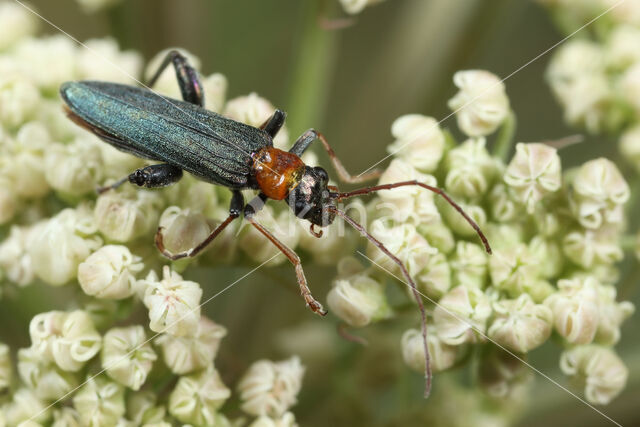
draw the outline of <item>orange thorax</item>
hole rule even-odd
[[[284,199],[291,190],[299,183],[300,179],[304,172],[305,165],[297,155],[272,147],[265,147],[254,154],[253,170],[255,174],[256,180],[262,192],[271,199],[278,200]]]

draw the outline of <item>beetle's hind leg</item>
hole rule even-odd
[[[151,77],[147,83],[147,87],[152,87],[160,76],[166,67],[172,64],[175,70],[179,86],[182,94],[183,100],[200,106],[204,106],[204,94],[202,85],[197,72],[188,62],[186,57],[176,50],[171,50],[166,56],[155,74]]]
[[[204,249],[234,220],[240,216],[244,203],[244,199],[241,192],[234,189],[230,205],[229,216],[211,232],[207,238],[198,245],[187,251],[175,254],[168,251],[164,246],[163,240],[162,227],[158,228],[155,238],[156,245],[160,252],[166,257],[172,260],[176,260],[187,257],[193,257],[200,253]]]
[[[127,182],[146,188],[161,188],[176,183],[182,178],[183,174],[182,170],[178,167],[168,164],[154,164],[136,170],[126,177],[108,186],[101,187],[96,190],[101,194],[109,190],[115,189]]]

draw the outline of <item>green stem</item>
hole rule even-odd
[[[637,237],[634,235],[623,235],[620,239],[620,244],[622,248],[625,252],[631,252],[635,251],[637,244]]]
[[[517,125],[517,121],[514,113],[510,112],[501,127],[493,148],[493,155],[506,162],[507,158],[511,151],[513,145]]]
[[[319,127],[328,97],[328,90],[332,75],[332,70],[335,56],[334,52],[338,36],[337,31],[323,30],[318,24],[318,19],[323,12],[319,1],[300,2],[301,12],[300,27],[298,31],[296,50],[294,57],[294,64],[291,79],[290,92],[287,107],[289,114],[287,123],[289,130],[294,137],[300,134],[309,127]]]

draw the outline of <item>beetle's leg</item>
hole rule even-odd
[[[294,265],[297,278],[301,293],[307,305],[314,312],[323,316],[327,314],[327,312],[319,302],[313,297],[309,288],[308,289],[306,278],[299,258],[297,254],[274,236],[270,231],[263,227],[260,223],[256,222],[252,215],[249,215],[244,218],[273,243],[290,261]]]
[[[378,178],[381,174],[381,171],[377,169],[355,176],[351,175],[345,168],[342,163],[338,158],[333,150],[328,143],[324,135],[318,132],[313,129],[309,129],[302,135],[297,140],[289,151],[290,152],[299,156],[303,154],[313,141],[317,139],[320,140],[324,148],[327,152],[332,162],[334,167],[342,181],[348,183],[358,183]]]
[[[166,257],[172,260],[176,260],[187,257],[194,257],[209,245],[231,222],[240,216],[244,203],[244,199],[241,192],[234,189],[229,210],[229,216],[210,233],[208,237],[195,247],[187,251],[175,254],[170,253],[164,246],[163,242],[162,227],[158,228],[155,238],[155,243],[160,252]]]
[[[153,188],[158,188],[167,186],[177,182],[182,178],[183,174],[182,170],[178,167],[168,164],[154,164],[136,170],[126,177],[108,186],[98,188],[97,191],[100,194],[112,189],[118,188],[127,181],[140,187]]]
[[[151,77],[147,83],[149,87],[153,86],[164,70],[169,64],[173,64],[180,89],[182,94],[183,100],[200,106],[204,106],[204,94],[202,85],[197,72],[188,62],[185,56],[176,50],[171,50],[166,56],[155,74]]]
[[[286,114],[283,110],[276,109],[273,115],[262,124],[259,128],[266,131],[271,137],[273,139],[284,124],[286,116]]]

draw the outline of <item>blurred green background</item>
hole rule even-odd
[[[108,36],[115,37],[122,47],[139,51],[148,60],[162,49],[179,45],[201,58],[204,73],[221,72],[229,79],[229,98],[256,92],[288,112],[288,126],[292,139],[311,126],[325,133],[350,172],[360,172],[387,155],[385,148],[392,140],[389,129],[394,119],[406,113],[419,113],[443,119],[450,113],[445,104],[456,91],[451,79],[455,70],[481,68],[505,78],[563,38],[539,4],[526,0],[388,0],[357,15],[353,26],[337,31],[324,31],[317,24],[317,16],[344,17],[336,0],[213,0],[128,0],[107,11],[86,15],[73,0],[31,0],[31,4],[45,17],[79,40]],[[406,425],[432,425],[429,413],[443,413],[435,407],[447,399],[441,387],[449,377],[468,382],[468,371],[435,376],[433,398],[422,400],[422,378],[402,365],[397,322],[414,327],[414,311],[389,324],[379,324],[357,332],[371,341],[367,348],[342,340],[336,335],[336,318],[321,319],[311,314],[300,301],[289,264],[273,269],[263,268],[205,305],[204,312],[230,330],[215,362],[227,384],[234,384],[247,366],[258,358],[283,358],[297,351],[307,368],[299,403],[293,410],[301,426]],[[550,55],[545,55],[506,80],[507,92],[518,119],[517,140],[526,142],[555,139],[580,132],[563,124],[561,110],[554,101],[543,77]],[[606,426],[607,420],[538,374],[522,426],[555,425]],[[625,393],[601,410],[624,425],[640,425],[637,403],[640,396],[640,346],[633,331],[638,324],[637,315],[625,324],[618,350],[632,372]],[[25,326],[32,315],[52,306],[40,287],[29,287],[20,296],[29,302],[30,312],[5,310],[0,316],[10,340],[28,346],[28,333],[8,327],[12,319]],[[564,168],[598,156],[610,157],[620,165],[614,138],[587,137],[584,143],[560,150]],[[190,269],[187,276],[199,281],[205,290],[204,301],[253,268],[248,266],[210,269]],[[567,383],[558,369],[559,346],[547,345],[531,354],[530,363],[565,386]],[[313,291],[323,301],[335,270],[307,264],[306,270]],[[637,287],[632,279],[625,295],[638,305]],[[451,116],[440,125],[455,132],[455,119]],[[42,22],[43,32],[55,34],[58,30]],[[634,268],[633,262],[626,260],[623,277]],[[456,403],[449,400],[447,407],[455,412]],[[476,425],[480,420],[468,419],[468,425]],[[447,425],[447,420],[439,418],[437,425]]]

